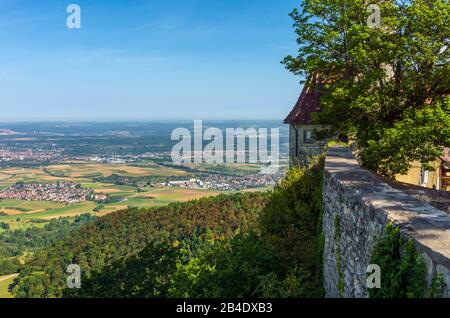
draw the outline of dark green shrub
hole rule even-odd
[[[416,252],[412,241],[408,241],[403,238],[398,228],[390,224],[386,226],[385,237],[379,240],[374,249],[371,259],[371,264],[376,264],[380,266],[381,272],[381,289],[369,289],[369,296],[373,298],[425,298],[426,284],[425,280],[426,268],[424,261],[420,255]]]

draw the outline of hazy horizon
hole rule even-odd
[[[73,124],[106,123],[171,123],[192,122],[196,120],[201,120],[205,122],[278,122],[283,123],[284,118],[208,118],[204,119],[200,118],[196,118],[188,119],[190,118],[171,119],[167,118],[143,119],[119,119],[97,118],[79,118],[45,119],[18,119],[4,120],[3,117],[0,121],[0,125],[4,124],[49,123],[54,123],[52,124],[61,123]]]

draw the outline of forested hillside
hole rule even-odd
[[[12,231],[8,231],[0,234],[0,276],[18,272],[21,267],[20,259],[23,259],[25,255],[32,253],[38,249],[53,244],[66,237],[74,230],[94,220],[96,218],[88,214],[84,214],[73,218],[62,218],[51,220],[42,227],[32,227],[25,229],[20,229]],[[37,223],[39,220],[35,220]]]
[[[265,204],[266,198],[264,194],[252,193],[213,197],[186,203],[178,203],[159,208],[149,209],[132,209],[108,215],[74,232],[64,240],[58,242],[52,246],[38,251],[33,258],[22,271],[19,277],[16,292],[18,297],[61,297],[66,286],[66,269],[69,264],[79,264],[83,273],[83,279],[89,279],[93,272],[98,272],[115,260],[122,258],[127,258],[137,254],[149,243],[158,242],[172,243],[205,237],[209,232],[217,236],[230,237],[238,232],[246,232],[255,226],[257,215]]]
[[[322,161],[318,161],[310,170],[297,168],[291,170],[285,180],[271,193],[244,193],[208,198],[151,209],[132,209],[107,215],[73,232],[68,238],[37,252],[34,257],[21,272],[14,290],[16,297],[319,297],[323,295],[322,284],[322,245],[321,221]],[[82,271],[82,289],[67,289],[65,268],[70,264],[79,264]]]

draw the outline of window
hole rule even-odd
[[[313,134],[312,130],[304,130],[304,143],[312,143],[314,142],[313,138]]]
[[[421,170],[420,185],[423,186],[427,186],[429,177],[429,171],[427,170],[422,166]]]

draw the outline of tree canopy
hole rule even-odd
[[[333,125],[332,131],[346,131],[353,139],[365,166],[389,178],[409,170],[411,162],[418,161],[425,165],[442,155],[443,147],[450,146],[450,68],[449,64],[450,4],[448,0],[372,1],[379,7],[381,26],[375,27],[370,22],[374,14],[367,0],[303,0],[300,10],[296,9],[291,13],[299,47],[297,56],[287,56],[283,62],[288,69],[295,74],[303,76],[314,73],[320,74],[326,82],[326,91],[321,101],[323,111],[313,116],[317,123]]]
[[[66,237],[36,251],[31,258],[23,267],[13,289],[15,297],[95,297],[118,298],[151,298],[174,297],[180,298],[261,297],[323,297],[322,262],[323,255],[322,214],[323,158],[314,162],[310,169],[296,167],[289,171],[287,177],[273,191],[264,193],[240,193],[207,198],[155,208],[130,209],[101,217],[80,228],[74,230]],[[81,289],[67,289],[67,264],[78,264],[81,270]]]

